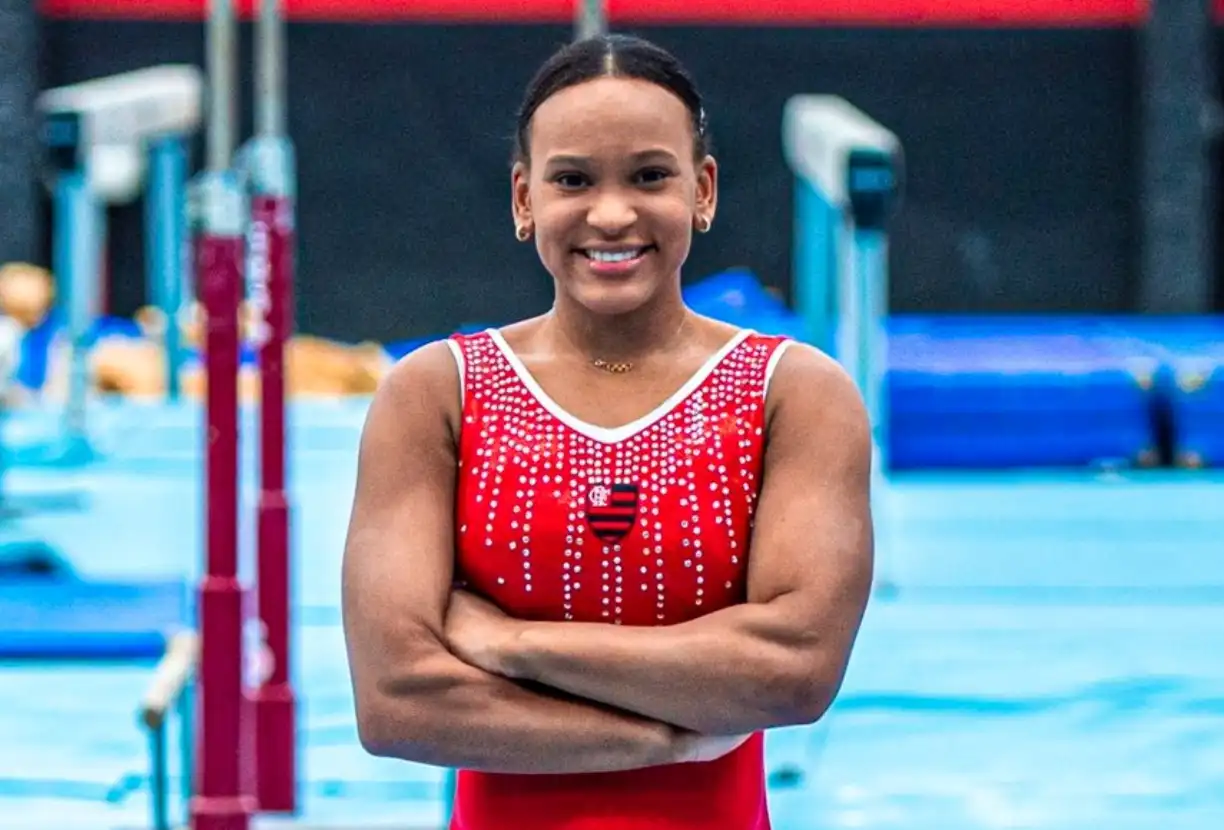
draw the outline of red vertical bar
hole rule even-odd
[[[259,354],[261,382],[260,407],[260,490],[258,505],[258,603],[273,664],[271,674],[256,692],[258,789],[260,812],[293,812],[296,807],[296,766],[295,698],[290,678],[290,545],[289,536],[290,508],[286,485],[285,347],[293,329],[293,291],[294,245],[293,206],[289,197],[254,195],[251,202],[251,231],[255,249],[252,261],[255,293],[261,293],[266,313]]]
[[[242,292],[243,246],[242,237],[205,231],[195,239],[195,271],[206,319],[204,348],[206,376],[206,573],[200,586],[201,647],[199,790],[191,805],[192,827],[196,830],[246,830],[254,804],[243,794],[246,758],[250,757],[242,718],[243,594],[237,572],[238,542],[238,379],[239,337],[238,310]]]

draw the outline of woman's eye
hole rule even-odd
[[[638,180],[645,184],[658,184],[664,181],[671,176],[670,171],[658,168],[645,169],[638,174]]]
[[[555,176],[553,180],[555,184],[565,189],[575,189],[584,186],[587,182],[586,177],[578,173],[562,173]]]

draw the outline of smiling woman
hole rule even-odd
[[[558,285],[558,314],[576,324],[579,306],[602,315],[617,315],[648,307],[654,314],[640,318],[651,325],[685,315],[678,297],[667,296],[688,253],[693,229],[707,231],[712,225],[716,204],[717,165],[709,154],[704,112],[694,84],[678,64],[628,38],[609,38],[561,53],[540,70],[519,113],[515,162],[512,172],[513,212],[519,239],[535,238],[540,258]],[[634,347],[619,340],[597,346],[604,352]]]
[[[820,719],[839,689],[871,584],[870,441],[867,419],[853,384],[835,364],[809,347],[702,318],[684,306],[680,274],[696,232],[712,228],[717,202],[717,164],[710,154],[705,114],[696,86],[672,55],[641,39],[609,35],[568,46],[548,61],[531,82],[520,111],[510,193],[516,237],[533,243],[556,288],[553,309],[541,317],[423,347],[396,366],[376,396],[364,431],[344,568],[345,624],[361,739],[373,754],[459,768],[453,830],[690,828],[708,830],[767,830],[762,731]]]

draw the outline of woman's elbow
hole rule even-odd
[[[397,739],[396,733],[380,702],[375,700],[367,700],[363,702],[359,699],[356,705],[356,719],[359,742],[364,751],[373,756],[380,757],[393,757],[400,743]]]
[[[389,677],[355,687],[355,712],[359,742],[363,749],[373,756],[428,763],[431,750],[430,720],[426,715],[430,708],[427,696],[431,685],[418,675],[408,677]]]
[[[840,689],[844,675],[844,667],[840,662],[821,657],[809,658],[797,662],[786,681],[785,710],[781,715],[785,723],[779,725],[810,725],[820,720],[832,705]]]
[[[357,690],[355,697],[355,713],[358,736],[361,747],[372,756],[378,757],[411,760],[414,730],[411,715],[413,708],[410,701],[377,689]]]

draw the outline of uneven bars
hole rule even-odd
[[[209,83],[209,118],[206,149],[207,169],[194,185],[191,196],[194,266],[198,295],[205,314],[206,427],[203,434],[206,469],[205,495],[206,571],[199,588],[200,668],[200,747],[198,791],[191,801],[192,830],[246,830],[255,809],[249,768],[252,735],[243,691],[245,596],[238,574],[239,459],[238,378],[240,347],[239,310],[243,286],[246,210],[244,196],[232,166],[235,126],[235,10],[233,0],[210,0],[206,30]]]
[[[271,673],[253,692],[258,798],[261,812],[295,813],[297,800],[296,703],[291,680],[290,635],[290,502],[287,491],[286,454],[285,347],[293,329],[293,301],[295,234],[295,152],[287,131],[285,47],[282,0],[260,0],[257,26],[255,119],[257,134],[243,153],[250,201],[248,279],[251,304],[258,317],[253,339],[258,347],[260,382],[259,427],[259,493],[257,509],[257,593],[259,614],[271,663]]]

